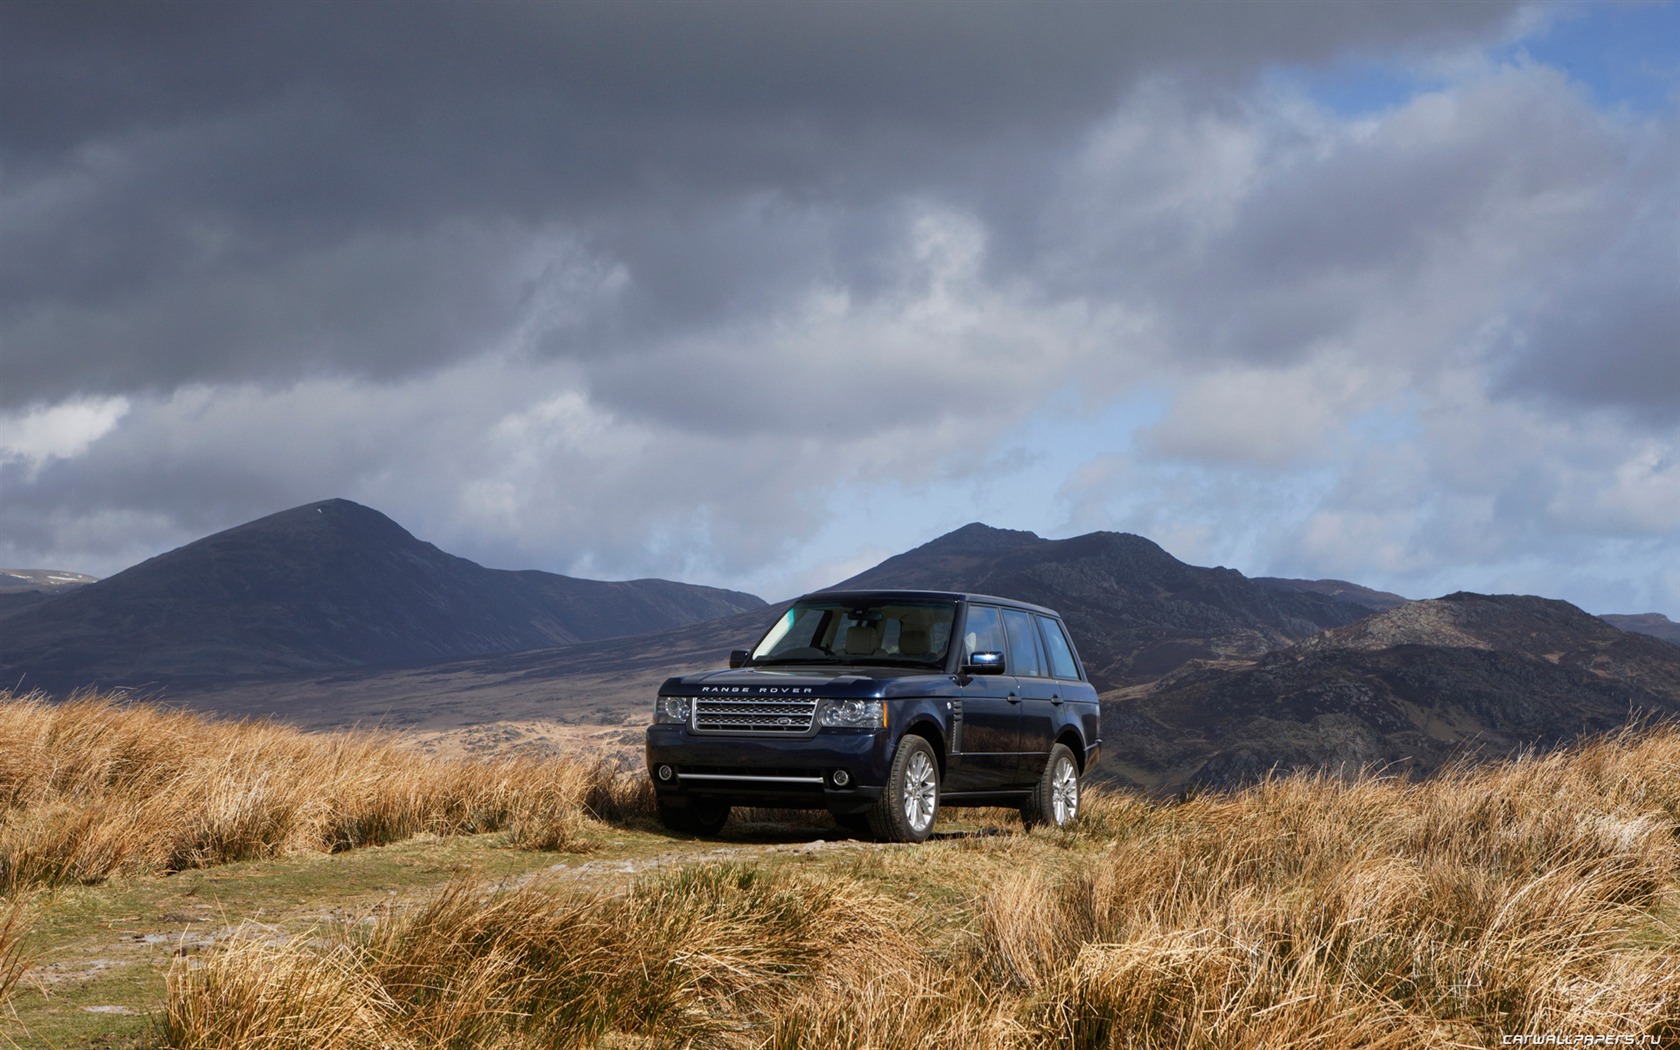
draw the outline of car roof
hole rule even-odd
[[[809,600],[832,601],[926,601],[930,600],[949,601],[970,601],[1024,609],[1059,618],[1059,614],[1049,608],[1016,599],[978,593],[915,589],[859,589],[855,590],[826,590],[807,593],[794,601],[801,602]]]

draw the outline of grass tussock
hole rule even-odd
[[[1029,1048],[1497,1045],[1506,1034],[1680,1038],[1680,776],[1680,732],[1655,728],[1544,757],[1457,771],[1425,783],[1291,776],[1238,793],[1167,805],[1093,792],[1083,824],[1068,833],[1050,830],[876,849],[821,875],[782,865],[698,865],[646,877],[623,893],[579,892],[541,885],[491,892],[456,882],[418,910],[383,919],[364,935],[308,946],[253,938],[172,972],[166,1027],[170,1047],[387,1046],[558,1047],[596,1045],[652,1046]]]
[[[366,733],[310,734],[274,723],[221,721],[112,697],[82,696],[63,703],[0,692],[0,894],[27,886],[98,882],[115,875],[164,872],[304,851],[335,851],[396,841],[423,832],[449,835],[506,829],[517,845],[538,850],[584,851],[592,848],[591,826],[651,811],[651,791],[641,778],[622,776],[606,765],[560,760],[445,761],[406,751],[384,736]]]
[[[1166,1047],[1468,1044],[1529,1032],[1680,1035],[1680,955],[1670,915],[1680,873],[1680,734],[1662,729],[1553,755],[1452,773],[1424,783],[1369,779],[1346,783],[1307,775],[1275,780],[1242,793],[1156,810],[1133,799],[1093,815],[1117,835],[1101,864],[1051,880],[1026,871],[984,898],[973,965],[1021,990],[1037,1033],[1064,1045]]]
[[[178,1048],[315,1046],[422,1047],[584,1046],[615,1032],[678,1045],[752,1045],[751,1033],[774,1024],[781,1004],[810,987],[842,984],[875,958],[912,957],[899,906],[854,884],[801,877],[736,865],[702,865],[644,879],[627,892],[568,896],[537,885],[487,894],[468,882],[453,882],[419,910],[379,926],[372,935],[315,953],[253,937],[199,966],[180,965],[170,974],[170,1000],[163,1024],[169,1046]]]

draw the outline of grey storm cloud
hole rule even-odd
[[[1042,190],[1056,158],[1141,75],[1185,70],[1206,90],[1243,81],[1263,65],[1496,30],[1510,9],[1500,4],[1294,4],[775,4],[6,4],[0,18],[0,344],[5,370],[0,403],[14,407],[84,392],[167,391],[189,381],[283,380],[332,371],[389,379],[496,348],[512,339],[542,266],[529,258],[557,240],[573,245],[582,269],[621,264],[630,278],[615,296],[587,294],[559,310],[571,318],[532,340],[540,352],[594,356],[768,307],[801,280],[832,277],[866,293],[886,279],[873,267],[887,235],[871,223],[876,205],[908,193],[937,192],[985,211],[999,233],[991,265],[1006,264],[1010,221]]]
[[[283,506],[341,494],[385,510],[430,541],[491,564],[613,575],[673,575],[753,589],[843,564],[1003,506],[1018,527],[1143,529],[1181,555],[1234,563],[1225,540],[1315,575],[1389,571],[1390,587],[1477,561],[1589,563],[1557,535],[1666,537],[1679,525],[1673,425],[1680,416],[1673,106],[1645,115],[1602,107],[1569,71],[1512,56],[1563,4],[1257,1],[1244,3],[0,3],[0,558],[98,573]],[[1347,114],[1288,78],[1347,64],[1398,71],[1393,104]],[[1067,479],[1043,507],[1011,498],[1035,474]]]

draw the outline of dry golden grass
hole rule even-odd
[[[845,980],[876,958],[913,957],[897,904],[856,886],[732,865],[703,865],[648,878],[626,893],[560,894],[538,885],[488,894],[467,882],[454,882],[416,912],[381,926],[368,938],[313,952],[255,936],[197,966],[180,964],[170,974],[170,1003],[163,1022],[168,1046],[179,1048],[313,1046],[472,1047],[593,1045],[612,1033],[693,1045],[752,1045],[754,1031],[773,1023],[780,1005],[807,987]]]
[[[172,1048],[701,1046],[874,1048],[1488,1046],[1511,1034],[1680,1037],[1680,731],[1658,726],[1542,757],[1454,770],[1426,782],[1298,776],[1170,805],[1094,791],[1075,830],[970,836],[913,847],[849,847],[816,871],[776,862],[690,865],[654,872],[615,892],[560,882],[496,888],[463,880],[370,923],[288,937],[261,929],[175,963],[157,1039]],[[0,1000],[23,973],[23,889],[395,840],[422,830],[450,834],[501,828],[516,845],[587,851],[599,820],[622,821],[651,809],[646,779],[565,761],[444,762],[365,734],[306,734],[267,723],[228,723],[94,696],[55,706],[32,696],[0,698],[0,898]]]
[[[1661,729],[1539,758],[1452,773],[1425,783],[1370,779],[1347,783],[1305,776],[1276,780],[1247,791],[1153,811],[1135,800],[1109,804],[1091,820],[1118,832],[1103,864],[1052,880],[1027,871],[984,897],[975,966],[1023,990],[1038,1035],[1064,1045],[1154,1047],[1488,1045],[1508,1033],[1680,1035],[1680,954],[1674,929],[1656,929],[1657,948],[1644,947],[1675,891],[1680,867],[1680,734]]]
[[[1173,805],[1094,793],[1080,828],[878,849],[820,875],[773,865],[696,865],[646,877],[622,893],[533,885],[495,892],[456,882],[421,909],[381,920],[371,933],[311,946],[253,938],[172,972],[165,1038],[170,1047],[386,1046],[537,1047],[596,1046],[852,1047],[873,1048],[1487,1046],[1519,1034],[1680,1038],[1680,932],[1668,925],[1680,895],[1680,733],[1656,728],[1545,757],[1452,772],[1428,783],[1295,777]],[[913,870],[928,902],[916,905],[881,890]]]
[[[111,697],[81,696],[64,703],[0,693],[0,895],[27,886],[99,882],[114,875],[163,872],[303,851],[335,851],[398,840],[420,832],[451,834],[507,829],[516,843],[529,848],[574,851],[591,848],[590,824],[651,809],[651,791],[641,778],[621,776],[605,765],[554,760],[442,761],[407,752],[385,737],[366,733],[309,734],[273,723],[222,721]]]

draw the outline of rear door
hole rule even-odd
[[[1069,724],[1077,725],[1083,744],[1088,748],[1100,741],[1100,717],[1097,693],[1092,685],[1086,681],[1064,624],[1055,617],[1035,614],[1045,654],[1048,673],[1056,682],[1056,699],[1060,699],[1060,709],[1057,718],[1058,731]]]
[[[1004,608],[1002,614],[1009,650],[1010,669],[1014,672],[1020,697],[1021,729],[1015,773],[1020,782],[1029,784],[1036,780],[1045,768],[1057,725],[1061,699],[1057,683],[1049,674],[1046,657],[1032,613],[1025,610]]]

